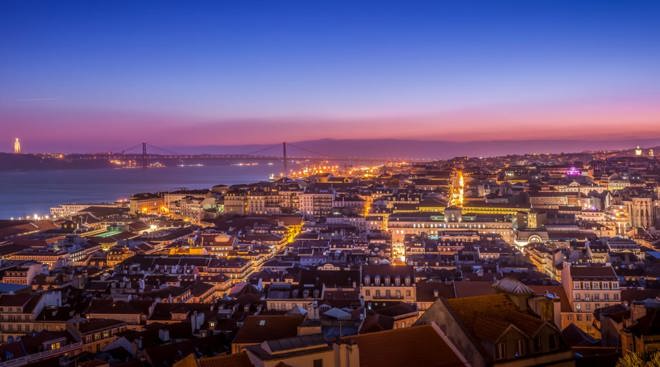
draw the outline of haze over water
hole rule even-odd
[[[49,214],[49,208],[63,203],[80,202],[111,202],[141,192],[171,191],[185,187],[189,189],[206,189],[218,184],[232,184],[247,183],[267,180],[270,174],[278,172],[281,167],[264,165],[254,166],[228,166],[187,167],[173,167],[144,169],[107,169],[0,172],[0,219],[38,214],[42,215]]]

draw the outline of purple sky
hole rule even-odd
[[[258,144],[328,138],[384,138],[464,141],[485,140],[578,139],[613,140],[660,137],[660,28],[657,21],[660,3],[648,2],[557,1],[389,2],[258,1],[177,3],[10,0],[0,2],[0,51],[0,128],[5,139],[0,151],[10,151],[14,137],[21,137],[25,151],[116,151],[143,141],[165,147]]]

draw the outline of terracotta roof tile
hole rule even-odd
[[[198,363],[199,367],[253,367],[253,365],[250,361],[245,351],[240,353],[198,359]]]
[[[259,343],[267,340],[278,339],[296,336],[298,326],[302,323],[304,318],[299,315],[268,315],[264,316],[248,316],[245,321],[244,325],[239,330],[233,342],[238,344],[251,343]]]
[[[360,367],[384,367],[415,366],[435,367],[456,366],[463,366],[461,359],[431,325],[422,325],[413,327],[377,332],[344,338],[344,341],[358,344],[359,351]]]

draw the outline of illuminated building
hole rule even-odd
[[[586,265],[578,265],[564,262],[561,276],[562,284],[571,308],[571,312],[562,313],[561,325],[563,329],[572,323],[593,337],[600,338],[600,333],[593,325],[593,312],[597,309],[621,303],[621,292],[617,275],[611,265],[590,264]]]
[[[460,207],[463,205],[464,195],[464,178],[462,170],[455,170],[452,175],[451,183],[450,188],[451,186],[451,192],[450,205]]]
[[[608,179],[607,184],[607,188],[609,191],[613,191],[622,190],[626,188],[631,186],[630,180],[628,179],[622,178],[618,176],[620,175],[613,175],[609,178]]]
[[[15,154],[21,154],[22,150],[21,144],[19,138],[15,138],[15,140],[13,146],[13,150]]]
[[[391,301],[395,300],[413,303],[416,299],[415,274],[412,266],[374,265],[364,265],[362,268],[362,285],[360,288],[361,295],[365,301]]]
[[[650,197],[633,197],[629,200],[625,200],[624,203],[628,217],[630,220],[630,225],[634,228],[649,228],[653,226],[655,221],[654,214],[654,200]]]
[[[104,208],[116,208],[120,206],[117,204],[93,203],[64,203],[66,204],[61,204],[55,207],[50,207],[50,214],[55,217],[61,218],[62,217],[67,217],[75,215],[91,207]]]
[[[444,210],[447,206],[446,201],[436,197],[428,197],[419,203],[417,207],[419,212],[439,212]]]
[[[392,259],[396,262],[399,262],[405,264],[406,260],[406,248],[403,243],[394,243],[393,241],[391,248],[391,255]]]
[[[529,206],[522,205],[508,204],[491,203],[487,203],[483,201],[470,201],[465,204],[462,208],[462,214],[472,214],[495,215],[516,215],[520,212],[529,212],[530,210]]]
[[[38,317],[45,308],[52,307],[56,307],[61,305],[61,291],[51,291],[38,294],[7,294],[0,297],[0,340],[4,343],[15,340],[18,337],[22,337],[33,332],[39,332],[43,330],[54,331],[66,330],[66,323],[61,321],[46,321],[38,320]]]
[[[635,149],[635,156],[642,156],[643,152],[644,151],[640,148],[639,144]]]
[[[135,256],[135,252],[126,247],[115,247],[117,248],[110,249],[107,253],[106,257],[108,266],[113,267],[119,264],[130,257]]]
[[[316,217],[330,214],[332,210],[335,196],[334,191],[330,190],[317,189],[317,190],[310,189],[300,195],[300,211],[307,217]]]
[[[557,209],[563,206],[574,206],[578,205],[578,201],[579,195],[576,193],[556,192],[548,191],[543,191],[541,192],[536,192],[529,195],[529,201],[532,208],[543,209]]]
[[[561,281],[561,273],[557,265],[561,264],[563,258],[561,250],[557,248],[552,248],[540,243],[534,243],[525,248],[525,252],[528,258],[538,271],[545,274],[558,281]]]
[[[256,215],[273,214],[279,214],[281,204],[286,197],[275,190],[257,187],[250,188],[240,188],[226,192],[224,199],[224,211],[230,214],[247,215],[258,214]]]
[[[388,229],[392,236],[392,243],[403,243],[406,235],[419,235],[424,233],[430,236],[437,235],[441,233],[452,232],[473,231],[483,235],[496,234],[500,235],[506,241],[510,243],[513,241],[513,222],[510,216],[496,215],[479,215],[461,216],[460,220],[450,221],[450,217],[445,213],[397,213],[390,216],[388,220]]]
[[[160,212],[166,210],[165,203],[163,197],[159,195],[147,193],[140,194],[136,194],[131,197],[129,203],[129,208],[130,213],[135,214],[155,214]]]

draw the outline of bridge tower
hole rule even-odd
[[[284,142],[282,143],[283,149],[283,163],[284,177],[286,178],[288,175],[288,168],[287,155],[287,151],[286,142]]]
[[[146,142],[142,142],[142,166],[143,168],[147,168],[148,167],[147,148],[147,144]]]

